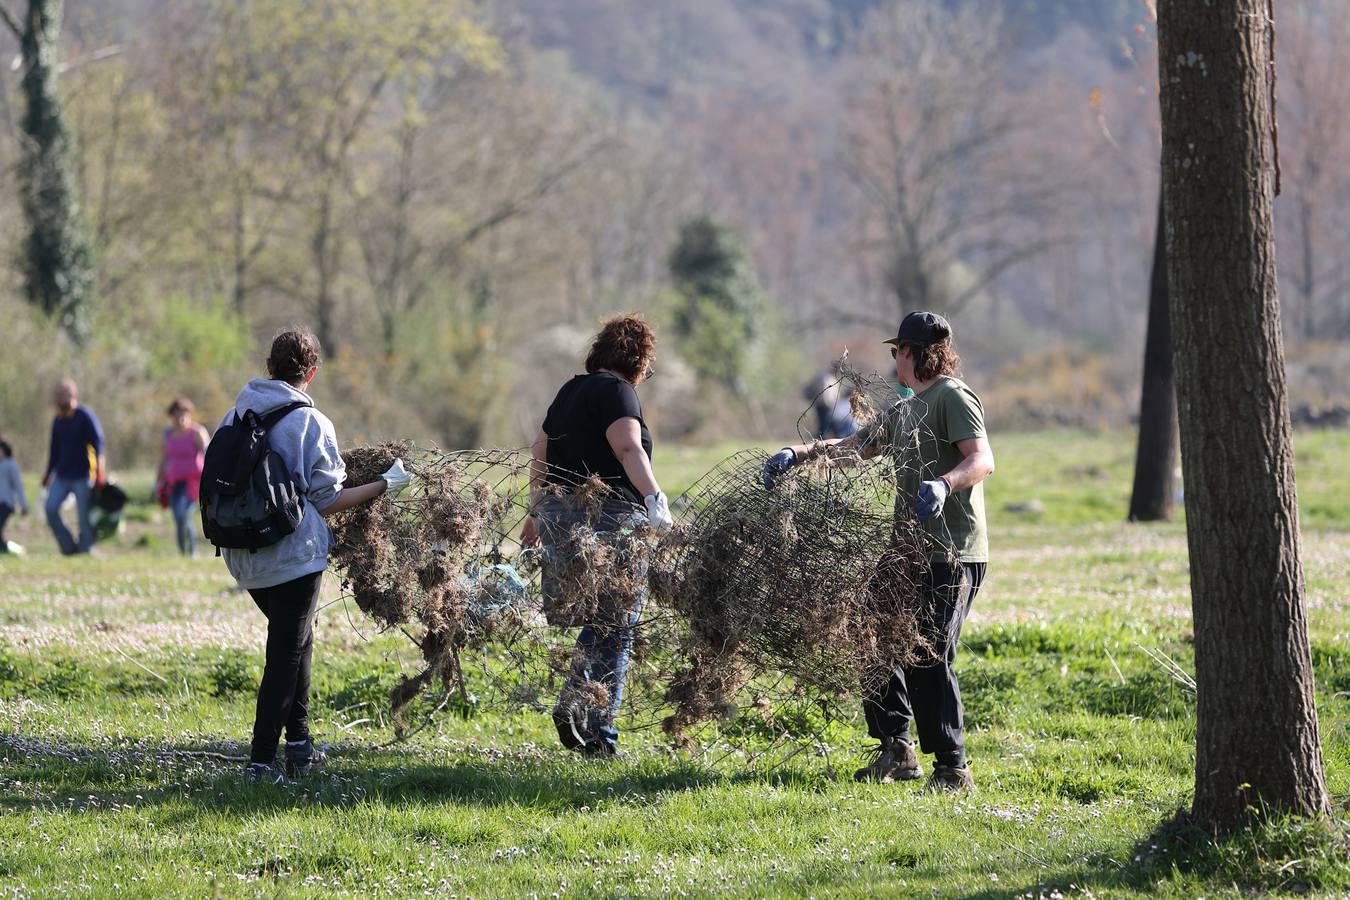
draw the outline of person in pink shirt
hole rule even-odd
[[[193,419],[194,406],[188,398],[179,395],[172,403],[167,411],[173,425],[165,430],[163,454],[158,473],[157,493],[162,505],[167,505],[172,512],[175,522],[178,548],[184,556],[195,557],[197,535],[191,517],[198,504],[200,479],[209,436],[206,428]]]

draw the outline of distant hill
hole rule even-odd
[[[660,102],[678,85],[714,85],[732,88],[769,88],[796,80],[829,63],[845,37],[862,22],[880,0],[518,0],[534,45],[566,52],[574,68],[622,97]],[[1146,19],[1144,0],[965,0],[1002,8],[1012,42],[1027,52],[1053,42],[1063,29],[1076,26],[1113,47]]]

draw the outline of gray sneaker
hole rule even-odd
[[[894,781],[904,781],[915,780],[921,777],[919,762],[913,744],[896,738],[883,738],[873,752],[874,756],[870,763],[854,773],[854,780],[860,782],[890,783]]]
[[[298,778],[307,775],[315,768],[326,762],[327,756],[323,750],[316,747],[311,738],[298,743],[287,742],[285,749],[285,773],[292,778]]]
[[[243,778],[248,781],[263,784],[269,784],[277,786],[289,786],[294,784],[281,769],[273,763],[260,763],[254,762],[246,766],[242,773]]]
[[[974,791],[975,785],[968,766],[954,766],[935,764],[932,772],[924,787],[924,791],[930,793]]]

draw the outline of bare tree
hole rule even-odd
[[[1283,188],[1276,210],[1282,226],[1281,233],[1293,248],[1292,264],[1282,273],[1292,296],[1290,337],[1305,341],[1344,335],[1336,306],[1350,291],[1350,230],[1350,180],[1341,161],[1350,156],[1350,60],[1344,52],[1344,30],[1350,6],[1345,0],[1321,0],[1295,7],[1281,24],[1281,56],[1280,101],[1282,117]]]
[[[1272,0],[1214,0],[1208,4],[1168,0],[1159,5],[1160,78],[1168,269],[1183,457],[1187,479],[1186,506],[1194,622],[1197,695],[1196,782],[1192,815],[1214,831],[1230,830],[1255,813],[1281,811],[1310,816],[1328,811],[1306,623],[1298,515],[1275,263],[1272,209],[1275,190],[1274,28]]]
[[[370,167],[375,174],[362,179],[369,187],[357,191],[359,215],[357,237],[381,327],[386,355],[393,355],[397,324],[439,283],[481,281],[485,264],[467,258],[476,244],[537,213],[574,180],[584,179],[611,142],[609,131],[552,91],[495,74],[470,71],[417,88],[405,97],[399,125]],[[556,237],[535,229],[522,241],[512,241],[512,256],[521,261],[560,243]]]
[[[1038,173],[1014,152],[1021,135],[1044,126],[1026,108],[1013,105],[1003,83],[1009,67],[999,16],[985,7],[969,3],[953,12],[937,0],[893,0],[880,7],[862,29],[849,77],[862,85],[850,104],[844,167],[864,200],[867,216],[866,244],[882,253],[886,286],[901,308],[934,308],[956,313],[1008,269],[1053,245],[1056,239],[1045,230],[1016,226],[1046,207],[1061,187]]]

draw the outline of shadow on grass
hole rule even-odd
[[[969,895],[976,898],[998,898],[1064,895],[1108,889],[1153,892],[1164,882],[1183,879],[1201,885],[1219,885],[1256,893],[1342,892],[1350,888],[1350,802],[1343,802],[1328,816],[1311,819],[1280,817],[1254,823],[1217,839],[1192,821],[1188,813],[1180,810],[1132,848],[1125,862],[1105,856],[1090,864],[1046,870],[1044,877],[1022,887],[991,889]]]
[[[0,759],[8,777],[0,780],[0,811],[62,810],[95,811],[135,806],[188,805],[223,813],[260,812],[308,805],[340,807],[373,800],[395,807],[440,801],[487,807],[525,805],[541,810],[564,812],[616,801],[648,802],[663,795],[718,785],[746,783],[812,785],[827,781],[821,774],[785,769],[722,773],[696,761],[642,755],[607,761],[585,759],[562,750],[531,745],[503,750],[475,748],[461,751],[407,746],[389,750],[349,747],[332,752],[329,764],[289,786],[257,784],[244,779],[241,746],[172,746],[141,744],[98,747],[26,740],[15,735],[0,735]]]

